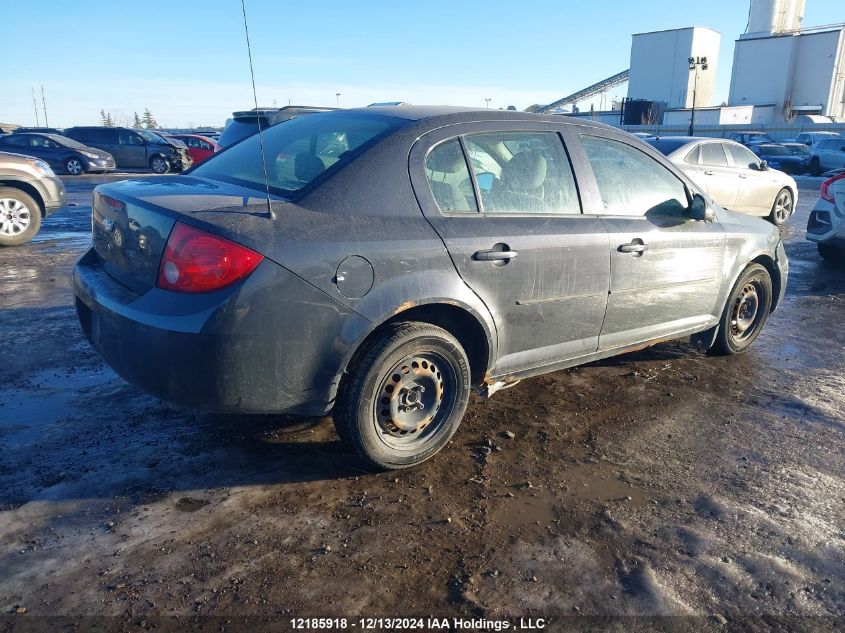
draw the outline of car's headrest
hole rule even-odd
[[[296,178],[304,182],[310,182],[319,176],[325,169],[325,165],[322,160],[318,157],[308,153],[298,153],[294,159],[294,173]]]
[[[543,183],[547,174],[547,163],[544,157],[533,151],[524,151],[514,155],[509,162],[503,166],[501,176],[502,184],[511,190],[528,191],[539,188]]]

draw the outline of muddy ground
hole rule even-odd
[[[289,617],[428,616],[498,619],[551,618],[550,629],[677,630],[833,630],[845,622],[845,269],[823,264],[802,233],[817,194],[820,180],[802,179],[799,210],[785,230],[791,266],[788,294],[752,351],[739,358],[708,358],[681,341],[524,382],[485,401],[474,399],[452,444],[434,459],[411,471],[374,475],[359,470],[327,420],[217,416],[163,404],[118,379],[86,344],[76,323],[69,281],[71,267],[88,243],[90,191],[95,178],[67,179],[72,207],[49,219],[35,242],[0,252],[0,608],[0,626],[21,631],[24,624],[110,626],[124,630],[207,622],[196,616],[222,616],[213,626],[230,631],[270,622],[279,631],[289,626]],[[97,616],[76,621],[54,616]]]

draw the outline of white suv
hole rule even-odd
[[[845,168],[845,138],[830,138],[818,141],[811,149],[810,170],[812,175],[817,176],[831,169]]]
[[[826,259],[839,260],[845,259],[845,171],[823,182],[821,187],[819,199],[809,217],[806,236],[808,240],[817,242],[818,249],[821,256]]]

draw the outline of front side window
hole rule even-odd
[[[742,168],[756,169],[759,164],[759,160],[755,154],[743,146],[725,143],[724,147],[728,154],[730,156],[734,166]]]
[[[700,146],[700,164],[708,166],[726,167],[728,164],[726,156],[721,143],[705,143]]]
[[[684,215],[688,207],[686,187],[671,171],[644,153],[620,141],[595,136],[582,136],[582,144],[592,168],[604,206],[605,215],[643,216],[649,213],[658,213],[662,215]]]
[[[482,200],[482,209],[485,214],[545,214],[566,215],[581,214],[581,208],[573,172],[562,142],[558,134],[554,132],[519,132],[473,133],[464,137],[472,169]]]
[[[429,152],[425,162],[425,173],[431,191],[439,208],[445,212],[477,212],[478,210],[470,174],[460,143],[457,139],[452,139],[438,145]]]
[[[338,113],[313,114],[292,119],[264,130],[260,140],[257,134],[247,138],[223,152],[214,155],[194,169],[193,175],[256,189],[263,190],[265,185],[260,148],[263,143],[267,172],[267,184],[272,192],[284,196],[290,196],[300,191],[326,173],[337,169],[374,143],[403,124],[403,120],[384,116]]]

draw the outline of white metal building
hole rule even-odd
[[[845,25],[801,29],[805,0],[752,0],[748,30],[736,41],[732,71],[729,104],[733,106],[775,104],[773,124],[790,120],[797,115],[823,115],[836,120],[845,120]]]
[[[631,51],[628,97],[632,99],[644,99],[666,102],[669,108],[692,108],[695,73],[690,71],[689,57],[707,57],[707,70],[699,71],[695,99],[697,106],[711,104],[716,76],[721,35],[712,29],[700,27],[685,28],[637,34],[633,35]]]

